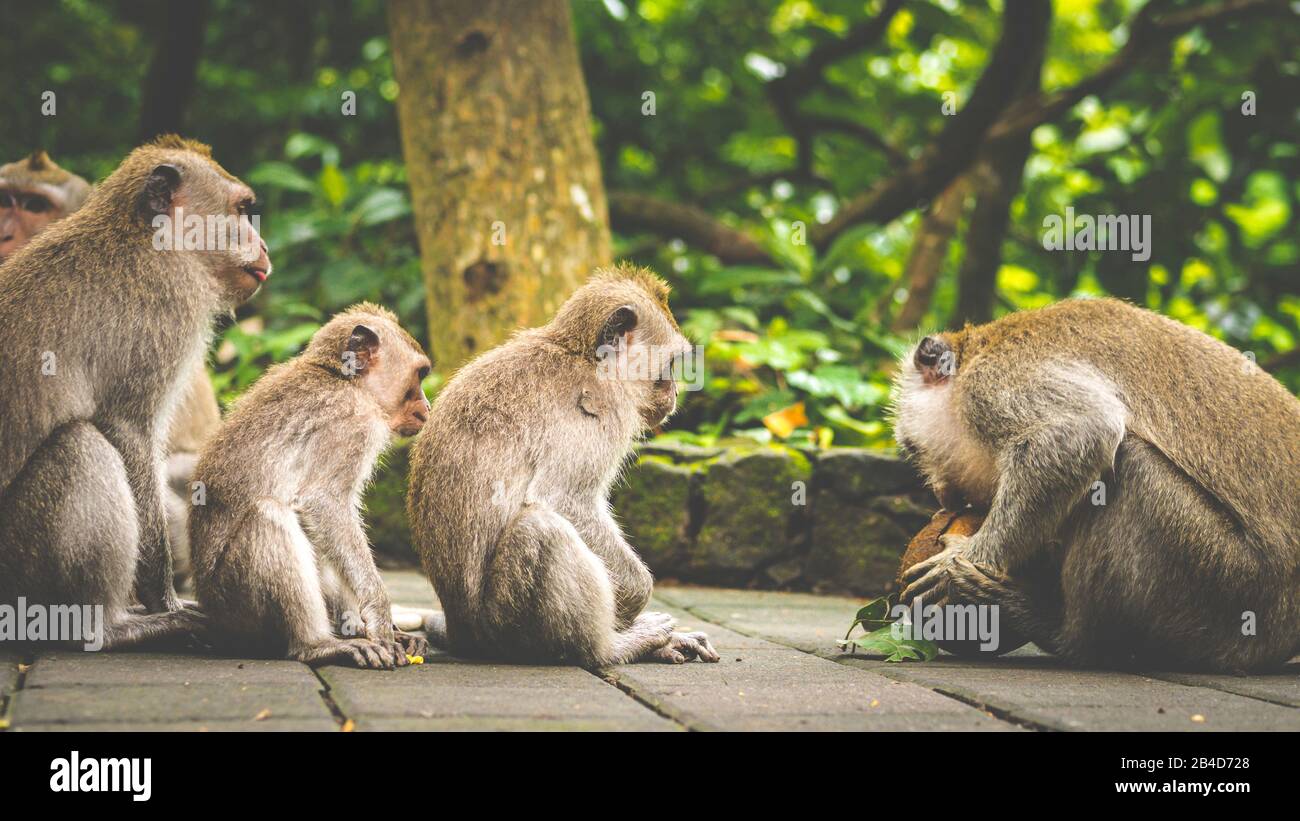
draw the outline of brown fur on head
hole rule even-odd
[[[256,201],[252,190],[213,159],[209,146],[170,134],[134,149],[108,178],[95,187],[77,219],[89,221],[93,230],[124,234],[137,250],[151,254],[184,253],[202,264],[224,301],[232,305],[250,298],[271,273],[271,265],[264,241],[251,223],[246,224],[242,242],[229,242],[228,228],[250,213]],[[199,249],[187,247],[189,229],[196,219],[206,222],[215,217],[220,221],[212,223],[226,236],[204,236],[205,244]],[[225,243],[225,247],[206,244],[209,239]]]
[[[403,436],[415,435],[427,420],[429,405],[421,384],[430,371],[431,363],[420,344],[400,325],[395,315],[385,308],[369,303],[360,303],[335,316],[314,335],[303,355],[305,361],[347,379],[355,379],[378,403],[391,430]]]
[[[638,404],[645,424],[652,427],[661,424],[676,408],[676,385],[672,373],[673,362],[691,352],[691,345],[683,336],[668,306],[669,286],[649,270],[621,263],[616,267],[599,270],[563,304],[553,321],[539,331],[542,335],[566,350],[596,362],[598,374],[639,388]]]
[[[90,186],[84,179],[61,168],[43,151],[38,150],[22,160],[0,166],[0,261],[19,249],[48,225],[74,212],[82,206],[90,192]]]

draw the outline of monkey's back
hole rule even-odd
[[[1065,301],[1039,310],[1013,314],[954,335],[958,343],[957,386],[979,380],[1003,390],[1016,390],[1032,378],[1027,363],[1045,362],[1049,368],[1085,363],[1113,382],[1128,414],[1127,429],[1162,452],[1172,463],[1235,513],[1239,522],[1253,524],[1253,536],[1267,544],[1287,547],[1300,555],[1300,401],[1238,351],[1208,335],[1163,316],[1111,299],[1079,299]]]
[[[425,571],[446,610],[458,624],[472,620],[486,563],[499,538],[526,500],[550,502],[550,493],[572,494],[575,484],[590,484],[593,499],[608,465],[617,463],[617,435],[581,414],[578,401],[585,369],[595,367],[544,339],[541,328],[522,332],[505,344],[484,354],[459,370],[435,398],[429,419],[412,449],[407,503],[413,538]]]

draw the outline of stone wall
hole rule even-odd
[[[613,506],[629,540],[660,579],[733,586],[877,594],[891,588],[900,555],[910,536],[922,528],[937,505],[914,471],[899,459],[877,451],[843,448],[819,451],[746,444],[717,449],[653,443],[644,445],[613,494]],[[410,564],[417,560],[409,544],[402,496],[405,488],[406,453],[400,446],[389,455],[366,499],[371,539],[384,564]]]

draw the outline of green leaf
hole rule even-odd
[[[392,188],[378,188],[368,192],[353,210],[353,221],[365,226],[374,226],[409,215],[411,211],[409,203],[403,192]]]
[[[747,266],[732,266],[707,274],[698,285],[698,292],[703,295],[727,294],[739,289],[773,289],[802,283],[802,278],[796,273],[787,271]]]
[[[1190,159],[1204,170],[1211,179],[1218,183],[1224,182],[1228,177],[1231,170],[1231,159],[1221,143],[1219,114],[1215,111],[1207,111],[1194,119],[1188,129],[1187,137]]]
[[[320,170],[319,181],[321,189],[330,205],[336,208],[342,204],[347,195],[348,189],[348,183],[336,165],[327,165]]]
[[[912,639],[906,626],[900,628],[901,637],[894,637],[895,625],[890,624],[854,640],[853,644],[862,651],[870,654],[883,656],[886,662],[900,662],[905,660],[932,661],[938,654],[938,647],[933,642],[922,639]]]
[[[850,409],[876,405],[887,398],[889,392],[863,378],[857,368],[849,365],[821,365],[811,372],[800,370],[786,374],[790,385],[806,391],[816,397],[829,397],[837,399],[840,403]]]
[[[314,194],[317,189],[314,183],[290,164],[282,161],[268,161],[260,164],[251,170],[247,176],[248,182],[254,186],[276,188]]]
[[[289,159],[299,159],[310,156],[320,156],[323,165],[330,166],[337,166],[340,160],[339,150],[335,145],[321,137],[315,135],[303,133],[295,133],[286,141],[285,154]]]

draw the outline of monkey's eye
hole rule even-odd
[[[37,195],[29,195],[23,206],[25,210],[31,213],[44,213],[52,208],[52,203],[44,197]]]
[[[237,210],[240,215],[248,215],[251,211],[255,202],[250,198],[245,198],[238,203]]]
[[[15,207],[17,203],[14,197],[10,192],[4,191],[0,191],[0,209],[7,209]]]
[[[417,377],[421,382],[428,377],[431,372],[431,368],[428,366],[424,366],[419,368],[417,372]]]

